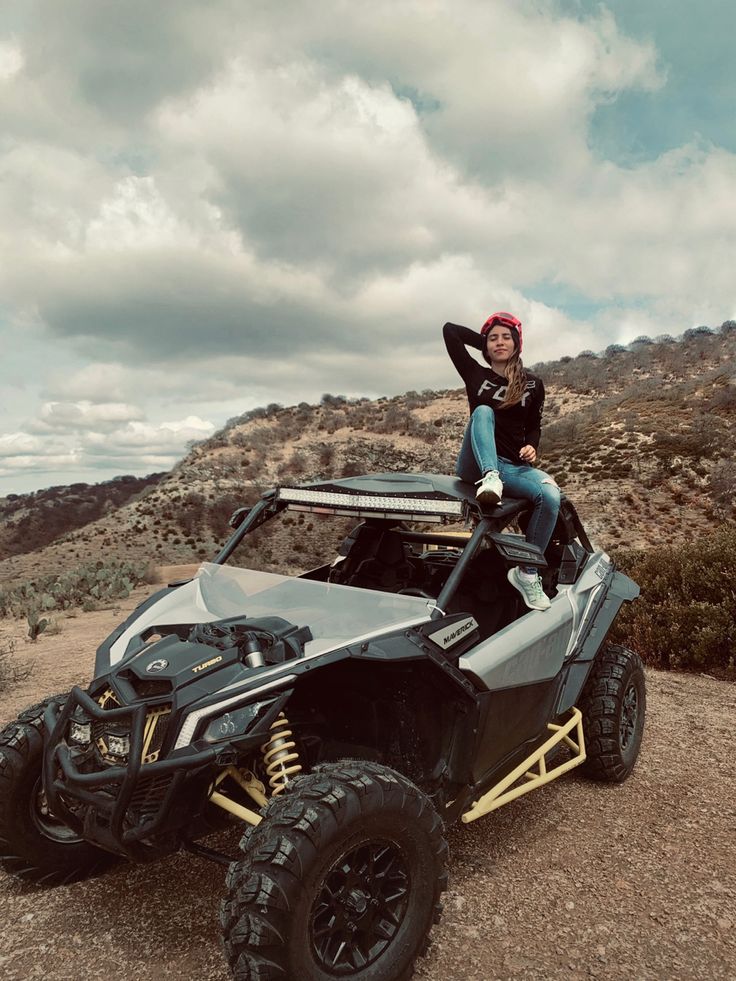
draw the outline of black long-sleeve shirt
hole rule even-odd
[[[488,405],[494,410],[496,447],[499,455],[513,462],[519,462],[519,450],[526,444],[538,449],[541,432],[541,419],[545,396],[542,380],[537,376],[527,371],[526,388],[519,403],[504,409],[498,409],[507,388],[507,379],[490,368],[482,366],[467,351],[467,346],[482,352],[483,340],[479,333],[461,325],[446,323],[443,329],[443,335],[449,356],[465,384],[471,413],[480,405]]]

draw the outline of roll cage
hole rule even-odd
[[[549,546],[544,554],[520,535],[503,532],[514,521],[524,530],[530,502],[506,497],[499,506],[484,509],[475,498],[475,486],[445,475],[384,474],[280,487],[267,492],[253,507],[238,509],[230,519],[234,532],[214,561],[224,565],[248,534],[285,510],[361,519],[342,543],[333,563],[304,572],[300,578],[315,579],[363,588],[427,596],[433,620],[464,609],[475,614],[485,636],[502,625],[490,609],[492,597],[482,585],[505,578],[505,570],[520,563],[538,568],[546,587],[574,583],[593,549],[572,504],[563,495],[558,520]],[[475,582],[474,596],[468,596],[468,584]],[[438,530],[435,525],[455,527],[447,531]]]

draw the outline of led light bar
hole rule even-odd
[[[455,500],[430,499],[343,493],[295,488],[282,488],[279,492],[279,499],[288,503],[319,506],[335,507],[352,511],[388,512],[401,514],[463,516],[463,502]]]

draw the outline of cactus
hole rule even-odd
[[[35,642],[38,636],[47,626],[49,622],[46,618],[39,618],[38,610],[35,608],[28,611],[27,616],[28,628],[28,635],[31,641]]]
[[[128,598],[132,590],[140,583],[146,581],[147,569],[146,565],[125,561],[105,564],[99,560],[60,574],[22,583],[17,586],[0,590],[0,615],[25,616],[36,616],[35,624],[32,628],[29,618],[29,637],[33,631],[33,640],[45,627],[39,627],[39,611],[67,609],[86,604],[96,608],[98,603]]]

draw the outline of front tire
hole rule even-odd
[[[75,881],[99,871],[113,861],[114,857],[88,843],[48,811],[42,789],[43,735],[43,713],[51,699],[23,711],[15,722],[11,723],[0,732],[0,866],[7,872],[17,878],[46,885],[55,885]],[[56,701],[62,701],[66,696],[57,696]]]
[[[428,798],[404,776],[376,763],[350,761],[323,765],[317,772],[298,778],[286,796],[271,802],[261,825],[246,832],[241,846],[247,857],[231,865],[227,878],[228,895],[221,907],[221,921],[227,958],[236,981],[334,981],[345,978],[355,981],[403,981],[411,976],[415,959],[425,949],[431,925],[439,919],[440,897],[447,884],[447,846],[442,833],[442,822]]]
[[[625,647],[609,644],[598,653],[593,669],[586,683],[578,706],[582,714],[587,758],[581,769],[587,776],[599,781],[621,783],[630,775],[638,757],[643,735],[646,707],[646,694],[643,664],[639,656]]]

